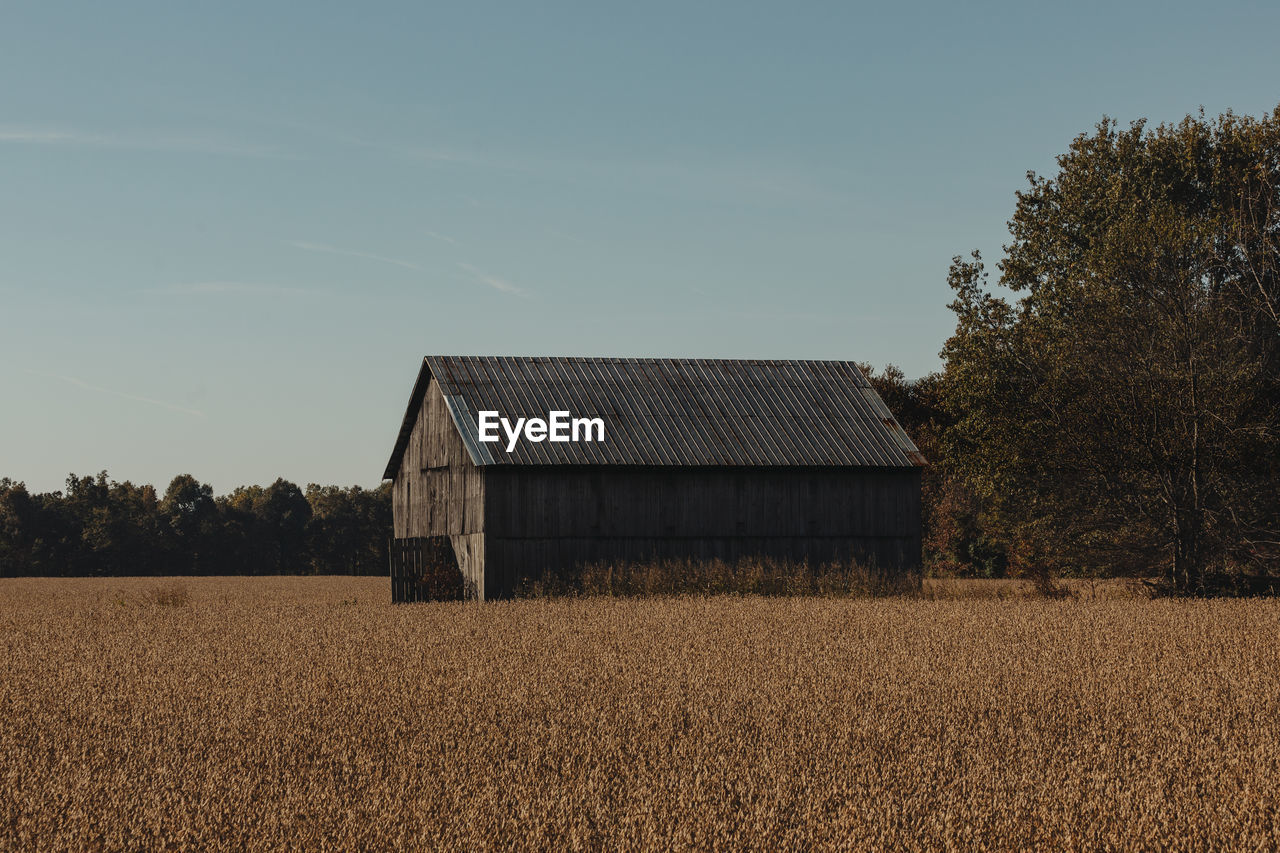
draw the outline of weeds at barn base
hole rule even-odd
[[[918,572],[878,568],[873,565],[854,563],[826,564],[814,567],[802,562],[756,559],[733,562],[714,559],[607,563],[591,565],[562,573],[549,573],[540,578],[523,580],[516,590],[516,598],[580,596],[644,597],[690,595],[719,595],[855,597],[916,596],[920,594],[921,578]]]

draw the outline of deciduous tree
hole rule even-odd
[[[1122,131],[1108,119],[1074,141],[1051,178],[1029,175],[1030,188],[1018,195],[999,281],[1016,299],[991,292],[979,256],[955,260],[950,276],[958,328],[945,347],[947,399],[958,423],[948,436],[948,458],[960,460],[991,524],[1025,562],[1055,562],[1098,570],[1160,568],[1179,590],[1200,590],[1207,568],[1264,558],[1280,524],[1274,479],[1280,447],[1280,327],[1277,323],[1276,259],[1280,238],[1280,110],[1263,120],[1193,117],[1149,131],[1141,121]]]

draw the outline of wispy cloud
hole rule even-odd
[[[517,295],[525,295],[525,291],[505,280],[487,273],[469,264],[460,262],[456,265],[476,281],[501,292]]]
[[[135,401],[201,418],[206,417],[204,412],[169,402],[91,384],[77,378],[38,370],[26,370],[28,374],[53,378],[86,390]]]
[[[412,162],[539,176],[567,182],[611,187],[625,191],[685,196],[779,199],[795,202],[835,202],[848,200],[847,185],[850,175],[801,168],[793,163],[728,159],[702,160],[653,160],[582,156],[569,158],[531,154],[443,148],[424,148],[368,143]],[[463,198],[473,206],[479,206],[475,199]]]
[[[424,232],[428,237],[456,246],[457,242],[453,237],[436,232],[428,230]]]
[[[423,164],[454,165],[521,168],[520,164],[505,160],[496,160],[479,150],[432,143],[428,144],[410,143],[344,127],[312,122],[305,122],[273,116],[254,115],[252,119],[254,123],[304,135],[327,145],[350,149],[362,149],[375,151]]]
[[[17,129],[5,127],[0,127],[0,142],[40,144],[54,144],[68,142],[74,142],[77,138],[75,134],[63,131],[22,129]]]
[[[391,257],[355,250],[337,247],[326,244],[303,241],[290,241],[288,245],[307,251],[332,254],[371,260],[412,270],[421,271],[422,267],[411,262]]]
[[[374,144],[370,147],[379,147],[394,151],[404,157],[421,161],[450,163],[481,166],[495,165],[485,158],[470,152],[437,148],[390,146],[382,146]]]
[[[0,144],[11,144],[40,146],[85,147],[127,150],[152,151],[260,158],[292,159],[292,155],[276,147],[251,144],[214,135],[178,134],[160,131],[131,133],[105,133],[63,128],[0,125]]]
[[[166,287],[145,289],[141,292],[160,294],[180,295],[229,294],[260,295],[305,295],[313,292],[303,288],[270,285],[248,282],[226,281],[204,281],[177,284]]]

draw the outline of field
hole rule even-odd
[[[391,606],[386,579],[0,580],[0,845],[1,849],[613,849],[1277,849],[1280,845],[1280,601],[1156,601],[1106,594],[1049,602],[1000,586],[938,586],[923,599],[597,599]]]

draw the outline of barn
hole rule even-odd
[[[428,356],[421,367],[383,478],[393,481],[392,587],[394,600],[412,600],[424,566],[457,565],[469,595],[483,599],[508,597],[522,578],[596,562],[680,558],[736,560],[755,556],[806,561],[873,560],[881,567],[918,567],[921,556],[920,472],[925,460],[855,364],[840,361]]]

